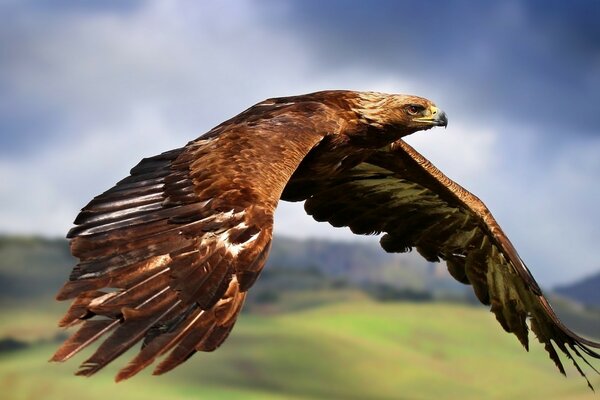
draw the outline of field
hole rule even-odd
[[[597,399],[572,367],[567,364],[568,378],[561,377],[536,341],[528,355],[515,338],[502,332],[492,315],[483,308],[439,303],[379,303],[363,298],[349,296],[345,302],[322,305],[312,308],[271,315],[243,314],[229,340],[214,353],[198,354],[171,374],[153,378],[148,371],[126,382],[115,384],[113,378],[117,368],[125,363],[129,355],[90,379],[72,376],[73,372],[89,352],[65,364],[51,364],[46,361],[56,348],[54,322],[60,310],[54,305],[20,308],[3,307],[0,323],[0,337],[11,336],[34,343],[25,349],[0,353],[0,391],[2,399],[176,399],[509,399],[524,397],[531,399]],[[600,389],[600,377],[587,368],[594,386]]]

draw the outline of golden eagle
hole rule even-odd
[[[63,362],[98,339],[106,337],[91,357],[82,364],[77,374],[90,376],[142,340],[142,348],[115,379],[127,379],[163,356],[153,373],[162,374],[179,365],[197,351],[213,351],[228,337],[243,304],[247,291],[257,279],[268,256],[272,238],[273,214],[279,200],[304,201],[306,212],[319,221],[326,221],[336,227],[347,226],[356,234],[384,234],[379,242],[386,252],[404,252],[414,248],[428,261],[445,261],[452,276],[460,282],[471,285],[478,299],[490,308],[505,331],[514,333],[527,349],[529,328],[533,331],[561,372],[565,372],[557,351],[564,353],[584,377],[577,359],[600,358],[596,350],[600,345],[577,335],[560,322],[533,277],[488,209],[479,199],[444,175],[402,139],[405,135],[447,124],[447,116],[429,100],[415,96],[346,91],[324,91],[311,94],[264,100],[184,146],[141,161],[126,178],[88,203],[77,217],[69,234],[71,253],[80,260],[57,296],[58,300],[75,299],[59,325],[80,327],[58,350],[51,360]]]

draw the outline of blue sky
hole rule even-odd
[[[139,1],[3,1],[0,7],[0,232],[64,235],[81,206],[125,175],[140,158],[178,147],[263,98],[337,88],[418,94],[432,99],[449,114],[449,129],[426,131],[408,140],[447,174],[486,201],[534,273],[546,285],[568,281],[600,270],[595,254],[600,236],[600,115],[600,3],[596,1],[480,1],[215,1],[211,2]],[[348,232],[311,221],[298,204],[282,204],[276,219],[277,234],[353,239]]]

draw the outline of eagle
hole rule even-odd
[[[314,218],[362,235],[382,234],[380,244],[386,252],[406,252],[414,249],[429,262],[445,261],[450,274],[461,283],[471,285],[478,300],[489,307],[504,330],[515,335],[527,350],[530,329],[562,373],[566,374],[559,353],[564,354],[592,387],[579,363],[599,356],[600,344],[575,334],[561,322],[515,249],[486,206],[478,198],[451,180],[401,138],[413,133],[449,124],[446,114],[427,98],[408,95],[332,90],[295,96],[266,99],[224,122],[183,147],[141,160],[122,181],[90,201],[80,212],[68,234],[72,254],[80,260],[57,295],[58,300],[74,299],[59,325],[63,327],[79,326],[77,331],[65,341],[50,360],[63,362],[94,342],[102,341],[93,354],[81,365],[76,375],[91,376],[141,341],[141,348],[116,376],[117,381],[131,377],[160,358],[153,374],[169,372],[199,351],[214,351],[228,337],[242,308],[246,294],[258,278],[268,256],[272,238],[274,212],[279,201],[303,201],[306,212]]]

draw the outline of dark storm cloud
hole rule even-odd
[[[473,108],[479,118],[500,118],[509,113],[506,118],[541,127],[555,134],[567,128],[575,134],[597,134],[595,116],[600,102],[600,2],[584,1],[563,2],[559,1],[530,2],[452,1],[382,1],[376,2],[354,1],[309,1],[290,2],[291,10],[279,29],[291,29],[311,43],[309,47],[324,68],[335,70],[357,65],[377,71],[396,74],[404,79],[424,81],[440,88],[439,93],[451,93],[453,102]]]

